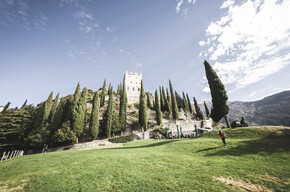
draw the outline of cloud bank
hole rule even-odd
[[[210,23],[206,30],[205,39],[198,42],[202,49],[200,56],[206,59],[211,63],[225,85],[226,84],[234,84],[236,89],[242,88],[259,81],[281,70],[285,67],[290,64],[290,24],[289,20],[290,16],[290,0],[248,0],[238,5],[232,0],[226,0],[219,9],[226,10],[225,15],[218,20]]]

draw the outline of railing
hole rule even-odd
[[[2,162],[2,161],[10,159],[18,156],[22,156],[24,153],[24,151],[22,150],[15,150],[11,151],[7,151],[9,152],[6,154],[6,150],[3,154],[0,162]]]

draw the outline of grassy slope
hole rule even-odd
[[[289,191],[290,164],[289,160],[290,156],[289,149],[290,142],[289,135],[270,137],[266,130],[261,132],[263,138],[257,134],[262,128],[257,128],[248,136],[239,137],[248,129],[225,130],[228,136],[227,140],[229,148],[223,148],[222,142],[215,133],[214,139],[212,132],[203,137],[196,139],[156,140],[133,141],[120,148],[63,151],[18,157],[0,163],[0,191],[20,189],[30,191],[232,191],[241,189],[234,186],[224,184],[212,178],[221,176],[225,178],[229,177],[261,185],[269,189],[280,191]],[[277,128],[271,128],[279,132],[289,133],[289,129]],[[268,179],[267,174],[276,179]]]

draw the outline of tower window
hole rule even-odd
[[[129,86],[127,86],[127,90],[129,90]]]

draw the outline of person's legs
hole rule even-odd
[[[225,146],[226,148],[226,143],[225,138],[221,138]]]

